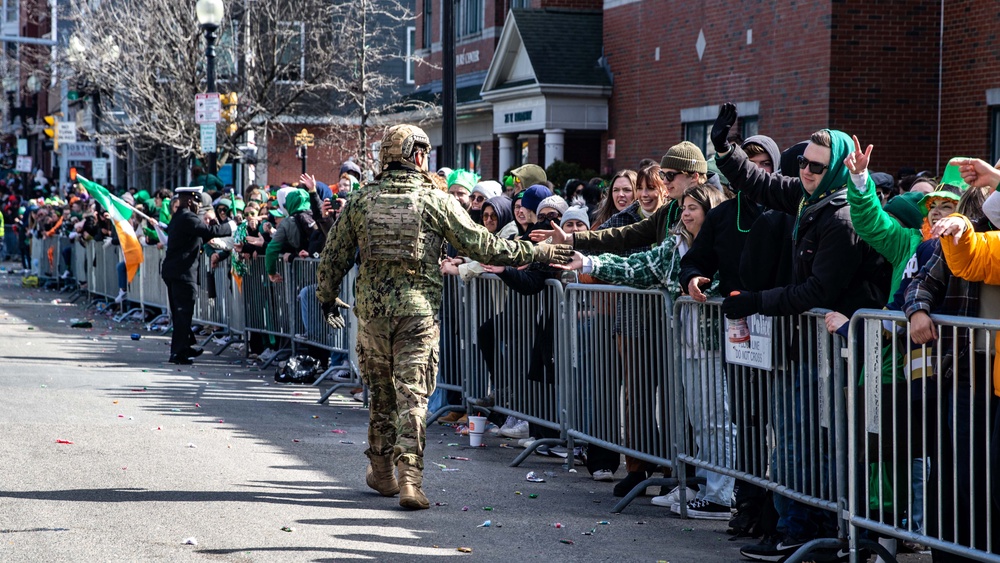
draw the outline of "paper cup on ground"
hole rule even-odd
[[[487,418],[482,416],[469,416],[469,432],[470,446],[474,447],[478,447],[482,444],[482,440],[487,424]]]

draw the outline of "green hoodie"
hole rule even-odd
[[[820,184],[812,194],[807,194],[803,187],[803,198],[799,206],[798,212],[793,230],[793,240],[798,240],[797,236],[800,219],[808,208],[840,190],[850,183],[850,172],[842,161],[854,150],[853,139],[842,131],[826,129],[831,139],[831,153],[830,164]]]
[[[291,248],[298,249],[304,246],[301,233],[293,215],[301,212],[310,210],[310,194],[304,190],[297,189],[288,193],[285,199],[286,218],[281,223],[268,244],[265,255],[265,266],[267,274],[273,274],[277,272],[277,262],[280,255],[284,252],[289,252]]]

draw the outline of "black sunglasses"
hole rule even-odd
[[[800,154],[797,158],[799,169],[803,170],[808,167],[810,172],[814,174],[822,174],[829,166],[818,162],[814,162],[807,159]]]
[[[660,170],[658,173],[661,179],[667,182],[671,182],[679,175],[687,175],[689,172],[677,171],[666,171]]]
[[[548,213],[542,214],[537,217],[539,222],[546,221],[546,220],[553,221],[559,221],[561,218],[561,214],[557,212]]]

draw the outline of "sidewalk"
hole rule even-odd
[[[318,405],[319,388],[275,385],[272,373],[242,368],[235,350],[218,357],[208,351],[191,366],[166,365],[168,339],[128,324],[118,325],[79,306],[52,302],[68,294],[18,287],[20,277],[0,273],[0,377],[4,408],[0,410],[0,475],[0,561],[322,561],[345,558],[384,561],[428,561],[465,556],[476,561],[662,561],[707,563],[741,561],[738,549],[745,541],[730,541],[723,522],[685,521],[641,498],[620,514],[611,514],[613,484],[592,482],[584,467],[568,473],[557,458],[530,457],[520,468],[507,467],[519,451],[505,438],[486,436],[486,448],[468,449],[468,438],[437,424],[428,433],[424,488],[433,505],[430,510],[414,512],[399,509],[396,498],[383,498],[364,486],[367,411],[348,397],[334,396],[330,405]],[[93,329],[70,329],[70,318],[93,319]],[[546,483],[528,483],[527,472],[547,473]],[[448,455],[468,457],[471,461],[443,459]],[[472,548],[472,554],[459,553],[457,547]],[[441,471],[437,463],[459,471]]]

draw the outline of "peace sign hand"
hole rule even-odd
[[[844,161],[844,165],[849,169],[851,173],[857,175],[862,173],[867,170],[871,153],[873,149],[873,145],[868,145],[865,151],[862,152],[860,143],[856,135],[852,136],[854,144],[855,150],[847,155]]]

